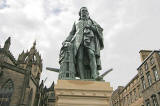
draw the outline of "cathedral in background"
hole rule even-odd
[[[18,59],[15,59],[9,49],[11,44],[11,38],[9,37],[5,42],[4,46],[2,47],[0,47],[0,106],[54,106],[55,99],[54,88],[54,81],[50,88],[46,88],[43,81],[42,80],[40,84],[40,77],[42,70],[42,59],[40,53],[37,51],[36,46],[36,42],[34,42],[34,43],[30,50],[25,52],[23,51],[20,55],[19,53]]]

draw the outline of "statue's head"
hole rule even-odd
[[[89,13],[87,7],[81,7],[80,11],[79,12],[79,16],[82,17],[89,17]]]

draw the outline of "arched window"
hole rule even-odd
[[[3,89],[7,89],[12,90],[14,89],[14,85],[12,80],[10,79],[8,79],[2,86]]]
[[[150,97],[152,98],[153,106],[159,106],[156,95],[154,94]]]
[[[0,106],[9,106],[11,99],[12,94],[14,89],[14,84],[12,80],[10,79],[8,79],[2,86],[2,88],[0,88]]]

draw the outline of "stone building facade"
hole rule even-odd
[[[118,87],[113,93],[111,98],[112,106],[160,106],[160,51],[141,50],[140,53],[140,55],[142,63],[138,68],[138,74],[124,87]]]
[[[15,59],[9,49],[11,44],[10,36],[6,41],[3,47],[0,47],[0,106],[50,106],[49,103],[52,104],[54,104],[54,98],[52,98],[52,100],[49,99],[51,95],[52,96],[54,97],[54,82],[50,88],[48,88],[44,87],[44,85],[43,80],[40,85],[40,77],[42,70],[42,59],[39,53],[36,48],[36,42],[34,42],[34,43],[30,50],[25,52],[23,51],[20,55],[19,53],[18,59]],[[51,103],[49,102],[47,101],[51,101]]]
[[[111,99],[112,105],[113,106],[142,106],[143,104],[143,99],[140,86],[140,80],[138,74],[124,87],[122,86],[117,87],[119,88],[117,89],[113,92]]]
[[[145,106],[160,106],[160,51],[154,50],[156,51],[149,51],[143,50],[141,51],[140,51],[142,63],[138,68],[137,71],[138,69],[138,74],[141,80],[142,94],[144,101],[143,101]]]

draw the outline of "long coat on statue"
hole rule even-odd
[[[79,48],[82,43],[84,43],[84,28],[86,27],[84,23],[84,20],[78,19],[80,20],[75,21],[73,25],[72,29],[69,35],[66,39],[65,42],[71,42],[73,48],[72,48],[74,62],[76,65],[76,56]],[[89,18],[88,24],[96,26],[95,27],[96,31],[93,32],[94,36],[94,50],[96,59],[97,69],[97,70],[101,70],[100,52],[100,49],[101,51],[104,47],[103,38],[103,30],[100,25],[96,23],[96,22]],[[87,60],[89,59],[85,59],[86,57],[84,56],[84,60],[86,60],[84,61],[86,65],[88,64],[89,66],[89,61],[86,61]],[[61,53],[63,53],[62,51],[64,50],[61,49]],[[78,73],[80,72],[75,72]],[[80,75],[75,75],[78,76]],[[59,54],[61,55],[63,54]]]

